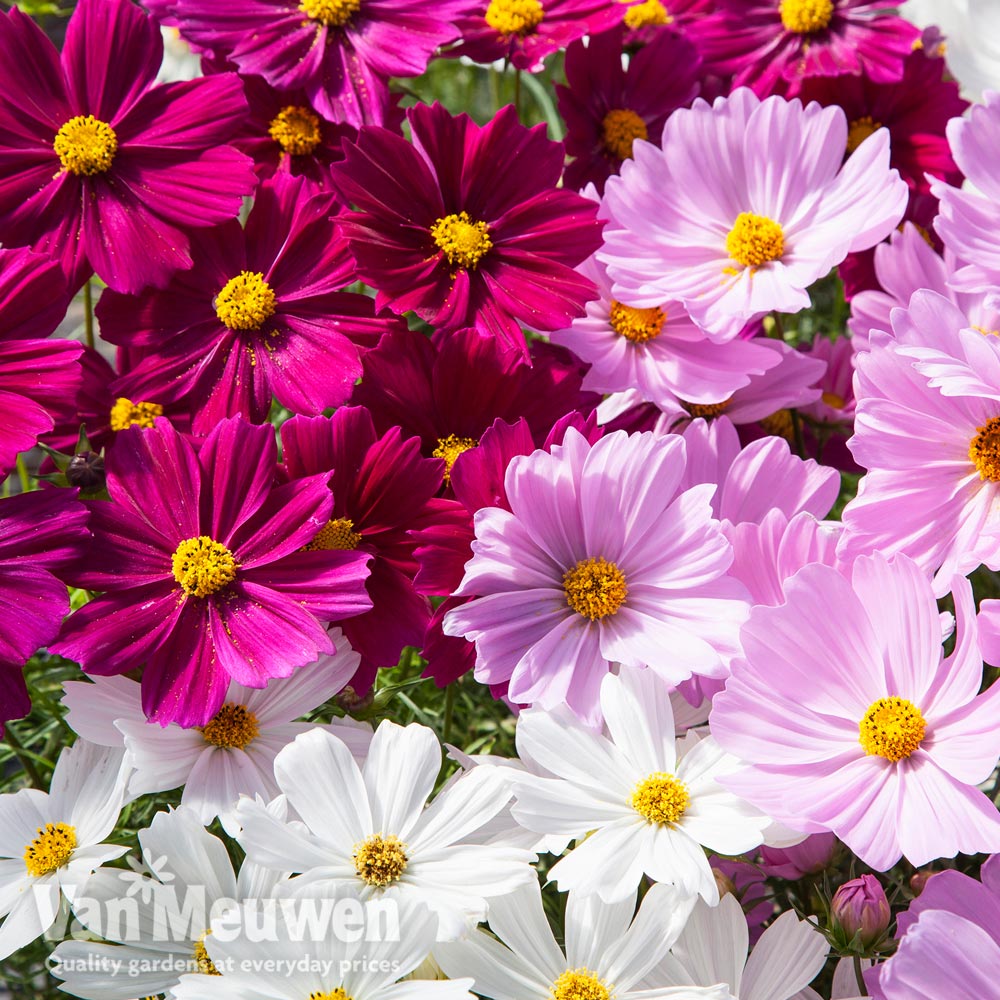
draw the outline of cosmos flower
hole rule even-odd
[[[305,550],[329,519],[332,503],[325,474],[275,487],[276,444],[272,427],[255,427],[237,419],[220,421],[197,450],[166,421],[158,418],[150,430],[135,426],[121,432],[107,463],[108,500],[91,504],[91,525],[97,539],[89,555],[65,574],[83,586],[105,593],[70,616],[52,650],[80,663],[86,671],[103,675],[122,674],[142,664],[142,708],[149,718],[162,724],[207,725],[222,707],[230,680],[258,688],[333,650],[333,644],[321,622],[345,618],[371,607],[364,586],[369,556],[355,552]]]
[[[336,208],[335,196],[308,188],[303,179],[280,175],[260,185],[245,230],[235,220],[192,237],[193,269],[177,273],[165,289],[131,297],[112,292],[102,295],[97,307],[103,337],[116,345],[139,348],[143,359],[113,384],[115,393],[131,400],[154,400],[163,404],[184,401],[193,412],[192,429],[205,435],[223,418],[240,415],[257,424],[267,419],[273,396],[294,412],[313,414],[346,401],[361,373],[360,351],[377,343],[380,334],[401,326],[394,316],[378,317],[368,296],[340,291],[353,280],[353,264],[342,240],[332,239],[328,217]]]
[[[430,6],[423,0],[231,0],[221,7],[215,0],[174,0],[168,7],[188,41],[232,61],[243,74],[260,76],[280,90],[304,90],[312,106],[326,119],[356,126],[366,123],[383,125],[392,106],[387,78],[421,76],[437,47],[459,36],[453,21],[468,7],[467,0],[441,0]]]
[[[7,55],[0,77],[0,152],[4,161],[5,182],[0,188],[0,228],[8,245],[29,245],[58,259],[71,287],[76,288],[94,271],[114,290],[130,292],[165,283],[173,271],[191,267],[188,231],[233,218],[255,184],[251,161],[224,144],[236,130],[247,108],[239,79],[232,74],[153,87],[164,46],[156,23],[128,0],[81,0],[69,21],[62,57],[34,21],[15,7],[0,19],[0,47]]]
[[[608,180],[601,214],[609,217],[599,258],[606,263],[616,297],[634,307],[651,308],[679,299],[693,318],[714,340],[734,339],[747,322],[772,310],[794,313],[810,305],[807,288],[851,252],[873,246],[891,232],[906,208],[907,186],[889,166],[889,135],[884,129],[870,135],[842,165],[848,129],[843,111],[774,96],[763,101],[744,87],[710,105],[699,99],[692,108],[675,111],[664,126],[661,149],[640,143],[619,177]]]
[[[711,721],[713,736],[745,765],[723,783],[795,830],[835,833],[865,864],[886,871],[903,856],[916,867],[954,854],[1000,850],[1000,816],[992,802],[974,786],[989,777],[1000,754],[1000,686],[979,693],[982,671],[971,588],[964,576],[953,578],[959,637],[953,653],[945,659],[937,601],[927,576],[910,558],[878,555],[856,559],[847,575],[824,565],[806,565],[784,586],[785,603],[777,607],[755,606],[741,632],[745,659],[734,661],[725,691],[714,700]]]
[[[31,449],[41,435],[53,428],[56,413],[68,395],[75,393],[81,379],[80,358],[83,346],[73,341],[47,339],[63,318],[68,304],[64,278],[56,261],[24,249],[0,249],[0,480],[14,468],[18,454]]]
[[[444,332],[471,326],[499,339],[506,348],[528,353],[519,322],[543,332],[566,326],[595,294],[592,284],[572,269],[600,246],[600,225],[596,218],[597,205],[558,186],[564,158],[563,146],[547,139],[544,124],[528,129],[521,125],[513,105],[501,109],[485,126],[477,126],[466,114],[453,117],[440,105],[417,105],[407,112],[413,143],[383,128],[363,127],[355,143],[345,144],[346,159],[332,167],[337,187],[359,210],[337,218],[338,229],[347,237],[361,279],[378,290],[376,304],[402,313],[410,310]]]
[[[665,119],[674,109],[688,104],[698,93],[699,55],[690,43],[672,31],[659,32],[630,59],[627,70],[621,63],[626,31],[624,23],[619,28],[591,36],[587,45],[578,39],[567,48],[565,60],[566,85],[555,85],[559,111],[567,126],[566,153],[574,158],[567,168],[564,181],[578,190],[591,181],[602,194],[607,177],[618,172],[622,161],[631,158],[633,141],[646,140],[659,144]]]
[[[686,450],[680,436],[608,434],[591,446],[583,435],[571,427],[558,447],[514,459],[506,469],[505,490],[510,510],[488,507],[476,513],[474,552],[456,595],[476,598],[446,615],[444,631],[476,642],[476,678],[487,684],[509,681],[509,697],[516,702],[550,708],[565,703],[584,720],[600,721],[599,686],[614,662],[665,670],[665,679],[674,684],[694,674],[725,676],[724,657],[735,652],[736,630],[746,614],[743,586],[725,577],[733,554],[708,506],[715,485],[682,489]],[[677,660],[663,666],[661,650],[673,649]]]
[[[717,13],[704,19],[691,31],[709,66],[720,75],[733,75],[733,86],[750,86],[762,97],[779,90],[795,94],[804,80],[815,76],[864,75],[876,83],[894,83],[903,76],[903,64],[920,36],[920,29],[894,14],[895,0],[718,0]]]

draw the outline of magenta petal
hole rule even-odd
[[[63,618],[70,610],[66,588],[55,576],[42,569],[27,565],[14,565],[7,563],[0,571],[2,582],[0,589],[0,619],[5,623],[0,635],[0,665],[20,666],[40,648],[56,636]]]

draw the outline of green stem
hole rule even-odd
[[[515,73],[514,104],[519,118],[521,117],[521,81],[522,71],[516,68]]]
[[[83,287],[84,317],[85,337],[87,346],[91,349],[95,349],[94,319],[91,281],[88,279]]]
[[[30,479],[25,460],[23,455],[18,455],[16,461],[16,466],[22,493],[31,492]]]
[[[868,996],[867,991],[862,972],[860,955],[853,955],[853,964],[855,976],[861,996]]]
[[[39,772],[23,746],[17,738],[11,726],[7,724],[3,740],[13,752],[31,781],[33,787],[43,790],[47,790],[47,784],[43,781]]]
[[[442,742],[445,743],[449,742],[452,727],[456,695],[457,681],[454,681],[446,688],[444,716],[442,735]]]

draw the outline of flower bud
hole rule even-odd
[[[66,479],[71,486],[78,487],[87,492],[102,489],[105,484],[105,478],[104,457],[93,452],[86,452],[73,456],[65,470]]]
[[[728,893],[737,896],[737,889],[733,880],[725,873],[719,869],[712,867],[712,873],[719,891],[720,898]]]
[[[850,943],[857,936],[862,946],[868,948],[878,941],[887,929],[891,918],[891,910],[885,894],[879,882],[874,876],[866,874],[841,886],[832,897],[831,911],[834,925],[842,931],[845,939]]]

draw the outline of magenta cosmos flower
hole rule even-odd
[[[568,86],[556,85],[559,112],[567,124],[566,153],[574,158],[566,170],[566,183],[577,189],[592,181],[600,194],[608,177],[618,172],[622,162],[632,156],[632,145],[637,139],[659,143],[665,119],[674,109],[688,104],[699,92],[699,56],[689,41],[671,31],[660,31],[630,59],[627,70],[621,65],[626,32],[623,26],[591,37],[587,45],[578,39],[566,50],[565,71]]]
[[[795,313],[811,304],[807,288],[851,252],[874,245],[890,233],[905,211],[908,187],[889,166],[889,135],[884,129],[874,133],[843,163],[848,131],[843,110],[774,97],[762,101],[744,87],[710,105],[699,99],[692,108],[675,111],[664,127],[661,148],[639,143],[619,176],[608,180],[601,215],[609,217],[599,258],[607,264],[617,298],[637,307],[656,307],[665,301],[680,300],[698,324],[716,339],[733,339],[747,322],[771,310]]]
[[[283,423],[281,431],[285,468],[292,480],[333,471],[329,483],[334,501],[329,521],[312,542],[310,548],[355,551],[372,555],[367,586],[373,609],[340,624],[352,648],[363,656],[352,686],[362,694],[371,687],[377,668],[396,664],[405,645],[420,647],[430,615],[430,602],[415,591],[412,581],[419,567],[413,554],[417,541],[410,533],[433,525],[452,505],[450,501],[434,499],[441,485],[442,461],[421,457],[419,439],[405,437],[398,426],[379,436],[368,411],[362,407],[340,407],[331,418],[297,416]]]
[[[0,613],[4,622],[0,635],[0,733],[4,722],[22,717],[30,711],[31,702],[21,671],[23,664],[42,646],[54,639],[69,608],[67,588],[57,577],[83,550],[89,537],[86,527],[88,516],[86,508],[76,500],[76,491],[51,489],[19,495],[0,500]]]
[[[437,47],[455,39],[459,33],[453,22],[468,8],[468,0],[441,0],[430,5],[424,0],[229,0],[222,5],[215,0],[174,0],[167,7],[180,25],[185,40],[233,61],[242,73],[264,77],[271,85],[284,90],[303,89],[316,110],[334,122],[383,124],[392,107],[387,78],[422,75]]]
[[[376,345],[381,334],[404,325],[395,316],[377,317],[369,296],[339,291],[353,280],[353,263],[343,241],[335,238],[328,218],[335,208],[335,195],[307,188],[304,179],[279,175],[260,185],[245,230],[235,220],[192,237],[192,270],[178,273],[165,289],[132,296],[105,292],[96,308],[103,336],[112,343],[141,349],[144,359],[114,384],[115,393],[128,399],[171,403],[184,401],[192,411],[194,433],[205,434],[224,417],[241,415],[258,424],[267,418],[273,394],[289,410],[313,415],[347,400],[361,372],[360,350]]]
[[[612,28],[622,20],[622,10],[608,0],[480,0],[466,5],[466,15],[456,20],[462,39],[461,44],[449,51],[448,55],[463,55],[481,64],[507,59],[515,68],[534,72],[541,69],[544,58],[587,34],[594,35]]]
[[[129,0],[81,0],[70,20],[61,57],[38,26],[15,8],[0,18],[0,49],[6,57],[0,76],[0,153],[5,181],[0,186],[0,230],[7,245],[30,245],[56,256],[74,288],[95,271],[112,289],[134,292],[149,284],[163,284],[173,270],[191,267],[187,231],[234,217],[255,183],[250,160],[223,144],[234,133],[247,109],[240,82],[234,74],[153,87],[162,60],[163,42],[156,24]]]
[[[439,329],[452,330],[471,325],[526,354],[525,342],[519,323],[544,331],[561,328],[583,311],[584,304],[596,294],[592,284],[572,269],[601,245],[596,204],[558,187],[564,156],[562,145],[547,140],[543,124],[530,129],[522,126],[512,105],[501,109],[486,126],[475,125],[467,115],[452,117],[440,104],[416,106],[407,111],[414,144],[383,128],[363,127],[356,142],[346,144],[346,161],[333,166],[335,182],[360,211],[337,218],[338,225],[347,238],[361,279],[378,290],[377,304],[401,313],[411,310]]]
[[[887,870],[903,856],[916,866],[957,854],[1000,850],[1000,813],[976,785],[990,775],[1000,753],[1000,685],[979,694],[982,672],[971,587],[963,577],[953,578],[959,638],[952,656],[943,657],[941,621],[934,593],[926,574],[905,555],[888,559],[880,554],[855,560],[848,579],[834,568],[818,565],[804,566],[784,587],[786,602],[778,607],[755,606],[741,632],[745,660],[734,660],[725,691],[714,700],[710,721],[714,738],[745,765],[725,783],[779,822],[807,833],[833,831],[862,861],[877,870]]]
[[[68,302],[64,278],[58,265],[49,258],[24,249],[0,250],[0,481],[13,469],[18,454],[32,448],[39,437],[54,426],[54,414],[76,391],[81,378],[79,360],[83,347],[77,342],[46,339],[63,318]]]
[[[1000,485],[1000,344],[996,336],[985,336],[954,303],[926,289],[914,293],[908,310],[892,310],[893,338],[871,334],[871,350],[857,356],[855,435],[847,444],[859,465],[868,470],[855,497],[844,510],[843,519],[848,531],[842,548],[852,556],[875,550],[906,553],[929,574],[939,570],[946,585],[953,574],[966,574],[983,563],[1000,569],[1000,519],[996,516]]]
[[[357,551],[312,550],[309,545],[329,520],[332,506],[327,473],[275,487],[276,445],[273,429],[231,419],[220,422],[197,451],[162,417],[150,430],[134,426],[121,433],[107,462],[109,501],[94,501],[90,507],[94,543],[86,558],[67,576],[80,586],[106,592],[69,617],[54,651],[81,664],[85,671],[102,675],[120,674],[142,666],[142,707],[151,720],[203,726],[220,709],[230,679],[257,689],[334,649],[322,622],[350,617],[372,607],[364,588],[369,555]]]
[[[477,598],[447,614],[443,631],[473,640],[477,646],[476,679],[491,684],[508,681],[512,701],[549,708],[565,702],[582,719],[599,721],[599,685],[613,662],[638,666],[648,664],[674,685],[694,673],[724,676],[723,657],[736,652],[736,633],[747,609],[743,586],[725,576],[733,553],[708,505],[715,486],[701,486],[681,492],[686,446],[679,436],[609,434],[591,446],[579,431],[568,429],[562,445],[514,459],[506,471],[505,488],[510,510],[489,507],[476,513],[474,552],[457,595]],[[664,648],[675,654],[665,661]]]
[[[900,5],[894,0],[718,0],[718,11],[692,29],[708,65],[719,74],[734,77],[734,86],[750,85],[761,97],[776,91],[796,93],[799,85],[808,77],[863,73],[876,83],[893,83],[903,76],[903,62],[920,36],[920,29],[889,11]]]

